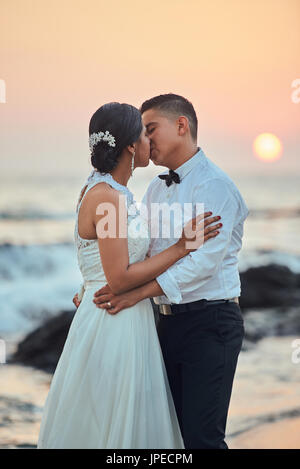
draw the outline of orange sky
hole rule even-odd
[[[43,171],[80,171],[88,165],[88,122],[93,112],[104,102],[113,101],[127,102],[139,106],[143,100],[160,93],[173,92],[184,95],[193,102],[199,118],[199,144],[216,163],[233,171],[283,171],[300,169],[300,104],[294,104],[291,99],[291,82],[300,76],[300,0],[152,0],[148,2],[136,0],[0,0],[0,78],[6,82],[6,104],[0,104],[0,152],[2,169],[7,170],[14,167],[32,173]],[[284,150],[282,158],[274,163],[265,163],[252,156],[252,141],[261,132],[274,132],[282,141]]]

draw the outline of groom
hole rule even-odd
[[[145,298],[153,298],[159,309],[157,328],[172,393],[184,442],[186,448],[226,449],[225,434],[227,416],[235,371],[244,333],[243,320],[238,302],[240,294],[240,282],[237,256],[242,246],[243,224],[248,214],[248,210],[237,188],[228,176],[210,160],[197,145],[197,118],[192,104],[183,97],[172,94],[156,96],[142,104],[141,113],[150,140],[151,158],[154,164],[168,167],[167,171],[152,181],[143,200],[151,214],[151,204],[167,202],[170,206],[174,203],[204,203],[204,211],[212,211],[214,215],[220,215],[223,225],[218,236],[208,241],[199,249],[188,255],[154,280],[134,290],[120,295],[113,295],[107,286],[96,292],[94,302],[104,308],[107,301],[113,301],[114,306],[119,306],[119,310],[132,305]],[[171,238],[152,238],[149,253],[152,257],[176,242]]]

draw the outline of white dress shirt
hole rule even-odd
[[[165,272],[156,278],[165,295],[154,298],[155,304],[187,303],[203,299],[211,300],[222,299],[228,299],[240,296],[241,291],[238,267],[238,254],[242,246],[243,224],[249,212],[247,207],[239,191],[233,182],[224,172],[205,156],[204,151],[200,150],[176,170],[180,177],[181,182],[177,185],[174,181],[169,187],[158,176],[151,182],[142,202],[147,208],[151,240],[148,254],[152,256],[164,250],[176,242],[180,238],[181,233],[175,237],[171,229],[171,236],[153,236],[153,224],[151,227],[151,208],[153,211],[153,203],[183,204],[190,202],[195,209],[198,202],[204,204],[204,212],[213,211],[212,217],[220,214],[223,225],[220,229],[220,233],[214,238],[208,240],[198,249],[178,261]],[[161,220],[155,213],[152,217],[152,224],[154,218],[162,231]],[[181,216],[181,230],[186,222]],[[167,170],[162,174],[168,174]],[[192,216],[196,216],[194,211]]]

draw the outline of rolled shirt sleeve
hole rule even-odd
[[[203,287],[208,280],[212,277],[219,268],[226,254],[231,238],[234,226],[242,219],[246,218],[247,214],[242,212],[238,195],[230,183],[222,179],[214,178],[202,184],[195,189],[193,203],[204,203],[204,212],[211,211],[213,216],[221,216],[220,222],[223,224],[217,237],[208,240],[199,248],[195,251],[190,253],[159,276],[156,279],[170,302],[179,304],[182,299],[182,294],[188,294],[196,288]]]

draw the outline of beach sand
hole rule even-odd
[[[300,449],[300,364],[292,364],[291,355],[292,349],[291,345],[295,337],[270,337],[264,339],[247,351],[243,351],[240,355],[233,390],[227,425],[227,442],[230,449]],[[52,375],[36,369],[19,365],[1,364],[0,372],[0,448],[36,448],[43,406],[50,386]]]
[[[282,420],[268,424],[258,426],[249,431],[245,432],[233,439],[226,439],[231,449],[300,449],[300,417]]]
[[[42,409],[49,389],[49,385],[52,377],[51,375],[32,368],[23,366],[2,364],[0,370],[0,448],[14,448],[23,447],[27,448],[36,447],[42,413]]]

